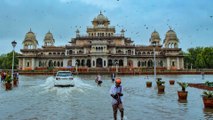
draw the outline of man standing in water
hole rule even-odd
[[[111,74],[112,84],[115,80],[115,76],[116,77],[115,73],[113,73]]]
[[[116,78],[115,85],[112,86],[110,90],[110,94],[112,98],[112,104],[113,112],[114,120],[117,120],[117,110],[119,109],[121,116],[121,120],[123,120],[124,114],[124,110],[122,102],[123,104],[123,87],[121,85],[121,80],[120,78]]]

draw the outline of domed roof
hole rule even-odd
[[[100,14],[95,18],[92,20],[95,22],[103,23],[104,22],[109,22],[108,18],[103,15],[101,11]]]
[[[159,33],[155,30],[154,31],[151,35],[151,39],[152,38],[160,39]]]
[[[38,44],[38,40],[37,42],[35,34],[31,31],[31,30],[30,28],[30,30],[27,34],[26,32],[25,38],[23,42],[24,43],[26,41],[31,41],[37,44]]]
[[[46,40],[48,40],[53,39],[54,41],[53,36],[52,34],[49,30],[47,34],[46,32],[45,39]]]
[[[174,31],[171,29],[167,31],[166,36],[167,37],[173,38],[177,38],[175,31]]]
[[[167,42],[171,41],[175,41],[179,42],[179,39],[178,39],[176,34],[175,31],[170,28],[167,32],[164,40],[164,43]]]

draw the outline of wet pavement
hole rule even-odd
[[[110,75],[103,75],[102,77],[103,83],[101,87],[98,87],[95,82],[95,75],[75,75],[75,87],[61,88],[53,86],[54,76],[20,76],[20,82],[19,86],[10,91],[5,91],[4,86],[1,84],[0,91],[0,120],[113,120],[111,104],[111,98],[109,94],[109,90],[113,83],[111,82]],[[213,75],[205,75],[204,81],[201,75],[160,75],[165,82],[165,94],[158,94],[156,84],[152,76],[145,76],[141,75],[133,76],[122,75],[121,77],[124,90],[124,98],[125,120],[148,120],[152,119],[159,120],[209,120],[213,119],[213,109],[204,109],[201,95],[202,95],[203,90],[195,88],[189,87],[186,89],[188,92],[188,101],[185,103],[178,102],[177,90],[182,90],[176,82],[173,86],[169,84],[169,80],[174,79],[175,82],[179,81],[200,83],[207,81],[213,82]],[[146,88],[146,81],[152,81],[152,88]],[[118,117],[120,114],[118,111]]]

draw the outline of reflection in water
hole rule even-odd
[[[203,109],[204,117],[206,120],[210,120],[213,119],[213,109],[207,108],[205,108]]]
[[[109,90],[112,84],[110,76],[102,75],[103,83],[102,87],[98,87],[94,81],[95,75],[82,75],[74,77],[75,83],[75,87],[64,87],[66,88],[54,87],[53,83],[54,77],[52,76],[20,76],[20,85],[11,91],[5,91],[2,85],[0,89],[0,107],[1,111],[0,120],[32,119],[41,119],[53,120],[57,119],[70,120],[113,120],[111,102],[111,98],[109,94]],[[122,80],[122,84],[124,88],[124,98],[125,120],[129,119],[132,120],[145,120],[152,119],[163,120],[206,119],[211,119],[213,116],[213,112],[206,109],[204,111],[201,95],[203,91],[199,89],[187,87],[188,95],[188,103],[182,103],[178,102],[178,98],[177,91],[181,89],[179,85],[176,84],[171,86],[168,81],[172,79],[177,81],[192,82],[202,82],[202,78],[192,75],[167,76],[159,75],[165,82],[165,94],[158,94],[156,83],[149,75],[149,79],[153,84],[151,88],[146,88],[146,83],[147,79],[146,76],[119,76]],[[205,78],[211,80],[213,76],[211,75],[206,75]]]

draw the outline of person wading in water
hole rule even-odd
[[[116,78],[115,83],[116,84],[112,86],[110,90],[110,94],[112,98],[112,104],[113,112],[114,120],[117,120],[117,110],[119,109],[121,116],[121,120],[123,120],[124,114],[123,101],[123,97],[122,99],[123,95],[123,87],[121,85],[121,80],[120,78]]]
[[[117,74],[113,73],[111,75],[112,83],[114,83],[116,75]]]
[[[102,82],[100,74],[98,74],[95,81],[97,84],[97,86],[101,86]]]

